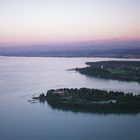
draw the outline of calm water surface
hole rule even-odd
[[[39,103],[33,103],[27,101],[31,99],[33,94],[37,95],[42,92],[44,92],[51,88],[76,87],[86,87],[103,89],[110,90],[116,90],[128,92],[132,92],[136,94],[140,94],[140,85],[136,82],[123,82],[115,80],[106,80],[95,78],[88,77],[80,74],[74,71],[68,71],[67,69],[78,67],[84,67],[86,62],[100,61],[107,60],[117,60],[112,58],[55,58],[21,57],[0,57],[0,140],[39,140],[43,139],[52,140],[94,140],[140,140],[140,115],[138,114],[132,115],[128,114],[123,115],[107,114],[109,115],[74,112],[69,111],[55,110],[50,107],[47,103],[43,104]]]

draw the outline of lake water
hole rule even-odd
[[[114,80],[107,80],[90,77],[82,75],[77,72],[67,70],[73,68],[86,66],[85,62],[101,61],[106,60],[130,60],[128,59],[100,58],[56,58],[26,57],[0,57],[0,140],[40,140],[44,139],[51,140],[94,140],[140,140],[140,114],[101,114],[87,113],[75,112],[53,109],[45,102],[44,104],[39,102],[35,103],[27,102],[32,98],[32,94],[37,95],[42,92],[46,92],[48,89],[55,88],[60,88],[69,87],[78,88],[83,87],[96,88],[110,90],[115,90],[128,92],[132,92],[135,94],[140,94],[140,84],[136,82],[125,82]],[[135,59],[131,59],[132,61]]]

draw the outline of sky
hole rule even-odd
[[[0,44],[33,43],[39,43],[62,42],[70,42],[87,41],[105,39],[119,38],[136,39],[140,40],[140,0],[0,0]]]

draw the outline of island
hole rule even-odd
[[[97,78],[111,79],[123,81],[132,81],[139,82],[140,84],[140,61],[102,61],[98,62],[87,62],[85,63],[89,66],[83,68],[79,68],[73,69],[80,73],[88,76],[99,77]]]
[[[109,91],[96,89],[84,88],[76,89],[78,88],[63,88],[59,89],[54,89],[48,90],[46,94],[44,93],[41,94],[37,97],[33,97],[33,99],[37,99],[41,101],[39,102],[43,102],[47,101],[49,105],[53,108],[58,109],[70,110],[74,111],[91,112],[111,113],[139,113],[140,111],[140,94],[138,95],[133,95],[132,93],[128,93],[113,91]]]

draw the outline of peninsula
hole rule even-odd
[[[84,111],[89,112],[87,111],[94,112],[109,112],[116,113],[114,112],[127,113],[136,113],[140,112],[140,94],[138,95],[134,95],[131,93],[118,92],[102,90],[97,89],[81,88],[80,89],[74,88],[65,88],[61,89],[54,89],[48,90],[46,94],[43,93],[38,96],[40,97],[33,97],[33,99],[39,99],[41,103],[47,101],[50,106],[54,108],[60,109],[80,111]]]
[[[89,66],[82,68],[76,68],[75,70],[82,74],[84,74],[88,76],[99,77],[97,78],[111,79],[125,81],[131,81],[140,82],[140,61],[101,61],[99,62],[87,62],[85,63]]]

